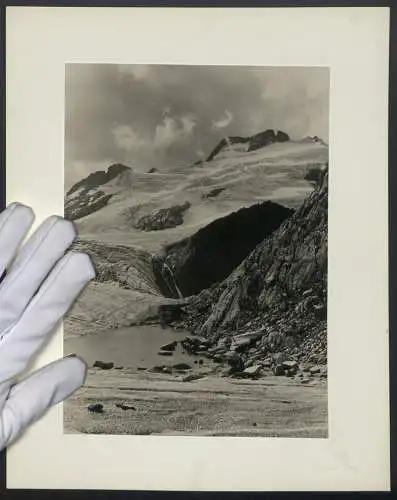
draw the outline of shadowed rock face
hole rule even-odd
[[[120,164],[113,164],[105,171],[97,171],[88,175],[88,176],[75,184],[71,187],[67,193],[68,196],[80,188],[84,188],[89,189],[98,187],[110,181],[126,170],[131,170],[130,167]]]
[[[293,211],[281,205],[269,201],[245,208],[213,222],[199,231],[191,237],[165,248],[165,258],[154,260],[154,269],[158,285],[166,296],[170,297],[187,296],[195,294],[226,278],[256,246],[260,242],[278,228],[283,221],[293,213]]]

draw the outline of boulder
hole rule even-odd
[[[298,363],[296,361],[292,360],[287,360],[282,363],[282,367],[283,366],[287,369],[293,369],[298,367]]]
[[[243,372],[246,376],[251,377],[256,377],[260,375],[262,369],[261,365],[254,365],[247,368],[245,368]]]
[[[188,370],[192,368],[189,364],[183,363],[179,363],[172,365],[172,368],[176,370]]]
[[[120,403],[116,403],[115,406],[125,411],[128,410],[134,410],[135,412],[136,408],[134,406],[126,404]]]
[[[233,351],[241,351],[250,346],[252,342],[252,339],[248,338],[236,338],[232,344],[230,348]]]
[[[200,374],[189,374],[182,378],[183,383],[184,382],[187,382],[197,380],[202,378],[206,375]]]
[[[166,344],[160,347],[160,350],[163,351],[175,351],[175,350],[177,346],[177,341],[173,341],[173,342]]]
[[[96,404],[91,404],[87,407],[88,411],[95,413],[103,413],[104,409],[103,404],[99,403],[94,403]]]
[[[274,375],[277,376],[281,376],[285,374],[285,369],[281,364],[279,365],[274,365],[273,370]]]
[[[106,362],[98,360],[94,362],[93,367],[96,367],[105,370],[111,369],[114,367],[114,363],[112,362]]]
[[[314,366],[310,368],[310,373],[312,374],[316,374],[321,372],[321,367],[319,366]]]
[[[166,368],[166,366],[164,365],[156,365],[149,370],[150,371],[156,373],[162,373],[164,368]]]
[[[240,371],[244,370],[244,363],[240,355],[236,352],[231,351],[227,353],[226,352],[225,358],[230,367],[231,367],[236,371]]]

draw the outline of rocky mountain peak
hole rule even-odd
[[[109,166],[106,171],[96,171],[90,174],[72,186],[66,194],[69,195],[81,188],[91,189],[92,188],[96,188],[105,184],[112,180],[122,173],[126,171],[131,171],[131,168],[120,163],[116,163]]]
[[[286,142],[290,140],[289,136],[285,132],[268,129],[264,131],[249,137],[233,136],[226,137],[221,140],[207,158],[206,162],[212,161],[220,152],[226,148],[236,144],[247,144],[247,152],[253,151],[275,143]]]

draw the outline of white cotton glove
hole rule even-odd
[[[56,215],[46,219],[16,254],[34,219],[33,210],[21,204],[12,202],[0,215],[0,450],[15,440],[27,426],[42,416],[47,409],[68,397],[83,384],[86,373],[86,364],[74,355],[51,363],[16,384],[16,378],[27,369],[32,358],[43,345],[84,287],[95,275],[90,259],[87,255],[70,251],[66,253],[76,236],[73,224]]]

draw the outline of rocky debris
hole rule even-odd
[[[124,367],[120,365],[116,366],[114,366],[114,369],[117,370],[122,370]]]
[[[158,355],[165,356],[172,356],[173,354],[173,352],[171,351],[160,351],[159,350]]]
[[[145,367],[138,367],[137,370],[140,371],[144,371],[148,369]]]
[[[148,172],[149,173],[154,173],[158,172],[158,169],[154,167],[153,167],[149,169]]]
[[[271,201],[266,201],[239,210],[228,215],[215,220],[198,231],[190,237],[164,247],[164,256],[157,255],[153,257],[153,268],[157,284],[165,296],[174,298],[191,296],[203,291],[202,299],[206,293],[211,297],[210,287],[216,286],[230,274],[250,253],[257,245],[279,228],[281,224],[293,214],[293,210]],[[256,274],[253,270],[249,293],[254,293],[256,287],[261,287],[262,273],[258,267]]]
[[[132,410],[136,411],[136,408],[134,406],[121,403],[116,403],[115,406],[125,411],[128,410]]]
[[[237,376],[248,368],[258,366],[278,376],[299,377],[302,381],[313,377],[326,378],[327,348],[327,248],[328,192],[328,170],[324,170],[321,182],[296,212],[282,223],[278,229],[261,242],[227,279],[185,300],[178,326],[193,333],[182,342],[187,352],[206,356],[218,363],[230,366],[222,373]]]
[[[175,205],[168,208],[163,208],[154,210],[149,214],[141,217],[133,224],[135,228],[144,231],[157,231],[176,227],[179,225],[183,224],[184,219],[183,218],[185,213],[191,206],[189,202],[186,202],[181,205]]]
[[[99,403],[94,403],[96,404],[90,404],[87,408],[89,412],[96,413],[102,413],[104,412],[104,408],[103,404]]]
[[[193,354],[197,354],[207,350],[211,343],[210,340],[204,337],[197,336],[191,335],[193,336],[188,336],[183,340],[181,341],[181,345],[183,346],[187,353]]]
[[[160,347],[160,350],[165,351],[175,351],[175,350],[177,346],[177,341],[173,341],[173,342],[166,344]]]
[[[218,187],[220,188],[215,188],[202,195],[202,199],[206,199],[213,198],[217,197],[218,195],[224,191],[225,191],[226,188],[222,187]]]
[[[232,342],[230,345],[230,351],[241,351],[246,349],[253,345],[258,339],[262,338],[263,334],[263,329],[256,331],[249,331],[234,337],[232,337]]]
[[[108,370],[113,368],[114,367],[114,363],[112,362],[106,362],[98,360],[94,362],[93,367],[95,368],[99,368],[103,370]]]

